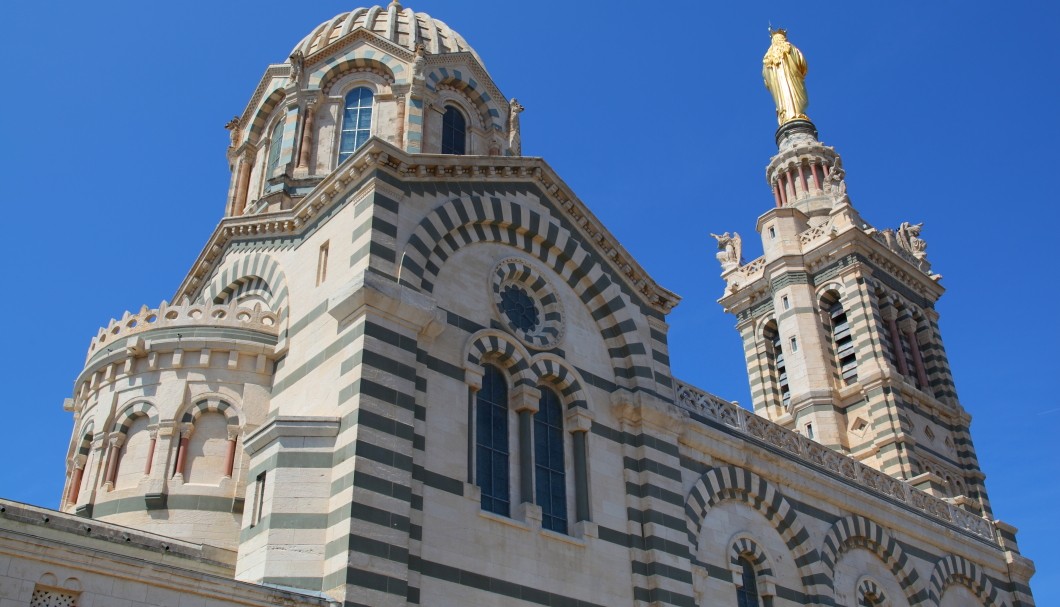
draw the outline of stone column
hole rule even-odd
[[[225,471],[224,478],[230,478],[233,476],[234,463],[237,444],[236,438],[232,436],[229,436],[226,455],[225,466]]]
[[[592,425],[592,418],[588,411],[581,409],[573,409],[567,412],[566,424],[572,436],[572,455],[574,474],[575,506],[575,522],[591,521],[587,464],[588,458],[588,435]]]
[[[533,478],[534,468],[533,453],[534,449],[533,434],[534,414],[538,411],[541,394],[539,390],[527,387],[523,387],[513,392],[510,397],[514,409],[518,416],[518,420],[520,489],[519,503],[535,503],[535,496]]]
[[[253,155],[248,148],[240,158],[237,173],[237,184],[235,196],[233,202],[233,215],[237,216],[242,214],[246,207]]]
[[[928,391],[929,387],[925,368],[921,354],[915,328],[907,332],[907,338],[909,342],[919,385],[922,390]]]
[[[176,460],[173,476],[175,477],[180,476],[182,480],[185,474],[186,459],[190,436],[192,429],[189,423],[181,432],[180,435]]]
[[[316,102],[316,98],[311,98],[306,101],[303,111],[304,115],[302,122],[301,135],[298,151],[298,159],[296,167],[296,171],[303,170],[308,172],[311,157],[314,134],[314,129]]]
[[[115,484],[121,445],[123,441],[124,435],[120,433],[115,433],[109,438],[108,459],[107,466],[104,478],[104,485],[106,490],[112,489]]]
[[[893,307],[887,314],[886,320],[895,360],[899,371],[904,376],[908,376],[909,372],[908,366],[905,357],[904,350],[902,345],[896,318],[897,314]]]
[[[153,463],[157,439],[157,431],[152,431],[150,434],[150,439],[148,449],[148,453],[145,464],[144,471],[145,477],[150,475]]]
[[[72,460],[71,465],[73,468],[73,474],[67,500],[68,505],[76,505],[79,495],[84,473],[84,468],[87,458],[79,455]]]

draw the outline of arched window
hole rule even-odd
[[[542,387],[538,410],[534,416],[534,455],[535,467],[536,501],[542,510],[542,527],[560,533],[567,533],[567,511],[563,423],[563,408],[559,397],[550,389]]]
[[[780,404],[785,407],[789,406],[791,397],[786,368],[784,353],[778,328],[775,321],[770,321],[763,330],[763,336],[766,342],[766,350],[772,366],[771,370],[774,374],[775,385],[780,397]]]
[[[185,483],[206,484],[218,484],[226,472],[225,468],[228,451],[228,423],[224,414],[216,411],[206,411],[195,420],[194,427],[188,446],[186,471],[184,475]]]
[[[466,151],[466,138],[467,132],[466,123],[466,119],[462,113],[452,105],[446,106],[442,121],[442,139],[441,154],[465,155]]]
[[[269,179],[273,176],[279,165],[281,146],[282,148],[282,140],[284,120],[282,118],[277,120],[273,128],[270,138],[269,151],[265,175],[265,179]]]
[[[857,365],[854,341],[847,316],[837,293],[829,292],[822,301],[823,307],[828,317],[839,375],[845,384],[857,382]]]
[[[371,134],[373,93],[368,87],[358,87],[347,93],[345,100],[340,139],[339,156],[339,163],[343,162],[368,140]]]
[[[754,567],[752,562],[745,557],[741,556],[739,560],[742,570],[741,584],[737,587],[737,603],[738,607],[759,607],[759,597]]]
[[[475,421],[476,447],[475,451],[477,484],[481,491],[481,506],[483,510],[506,516],[510,516],[509,476],[508,389],[505,375],[494,366],[485,365],[482,386],[476,395],[476,417]]]
[[[120,451],[115,478],[114,489],[121,489],[135,487],[148,472],[146,467],[150,456],[151,439],[148,427],[150,420],[146,415],[137,415],[125,433],[125,438]]]

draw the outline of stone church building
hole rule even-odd
[[[286,62],[269,66],[242,113],[229,123],[232,178],[224,216],[170,302],[125,314],[97,332],[67,405],[74,421],[60,511],[0,501],[0,606],[404,605],[460,606],[1029,606],[1033,564],[1019,553],[1015,528],[994,519],[963,409],[949,370],[934,304],[942,294],[916,224],[877,230],[847,198],[841,160],[806,118],[782,123],[766,176],[775,202],[757,221],[765,255],[744,263],[739,234],[717,235],[725,291],[720,301],[742,335],[754,403],[752,412],[673,377],[669,364],[667,315],[680,298],[655,282],[543,159],[521,155],[518,102],[503,95],[472,47],[445,23],[397,3],[338,14],[300,40]]]

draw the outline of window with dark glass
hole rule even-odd
[[[265,178],[272,177],[279,165],[280,153],[282,144],[283,124],[284,121],[281,119],[276,122],[271,133],[269,146],[269,150]]]
[[[346,94],[340,136],[339,159],[340,163],[354,153],[371,135],[373,92],[365,87],[358,87]]]
[[[559,397],[550,389],[542,388],[539,409],[534,415],[534,446],[536,501],[542,511],[542,527],[560,533],[567,533],[567,509],[564,452],[563,417],[563,408]]]
[[[441,154],[465,155],[466,151],[466,119],[462,113],[453,106],[447,106],[443,115],[442,122],[442,139]]]
[[[476,478],[481,494],[481,506],[483,510],[506,516],[510,516],[509,477],[508,391],[506,379],[501,371],[490,365],[485,365],[482,386],[476,396],[476,451]]]
[[[525,332],[531,332],[538,326],[540,319],[538,308],[534,301],[523,288],[513,285],[506,285],[501,292],[501,306],[507,318],[515,328]]]
[[[746,557],[741,557],[739,561],[742,568],[742,575],[741,584],[737,589],[738,607],[759,607],[759,598],[754,568],[753,564]]]

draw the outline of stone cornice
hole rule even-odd
[[[287,64],[272,64],[267,68],[244,110],[240,115],[239,125],[239,129],[244,132],[253,119],[253,115],[266,91],[270,82],[276,77],[289,77],[291,67]]]
[[[679,296],[657,284],[543,159],[534,157],[470,156],[409,154],[373,136],[358,152],[320,182],[314,190],[299,201],[292,209],[270,213],[224,218],[218,225],[178,289],[174,300],[179,301],[185,297],[196,299],[206,279],[224,257],[227,246],[234,240],[244,237],[271,235],[297,235],[314,218],[330,208],[352,181],[376,169],[385,170],[405,180],[454,180],[492,182],[533,181],[566,217],[588,244],[599,252],[601,259],[610,264],[615,273],[624,277],[633,292],[639,294],[650,307],[666,315],[680,300]]]

